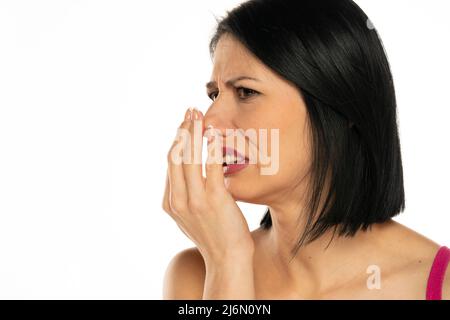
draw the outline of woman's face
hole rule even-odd
[[[251,163],[243,169],[234,173],[225,175],[226,187],[236,200],[253,203],[269,205],[285,200],[291,193],[304,188],[305,177],[309,169],[310,159],[308,127],[306,107],[300,94],[296,87],[276,74],[262,63],[238,41],[228,34],[224,34],[218,42],[214,54],[212,75],[207,88],[208,95],[214,100],[205,115],[205,125],[211,125],[219,131],[224,145],[231,135],[229,129],[244,129],[233,136],[235,150],[253,160],[255,152],[270,157],[270,163],[258,156],[255,163]],[[245,135],[245,150],[239,147],[237,139],[244,136],[243,132],[257,132],[256,136],[251,134]],[[279,137],[272,140],[270,134],[279,131]],[[258,136],[265,130],[267,139]]]

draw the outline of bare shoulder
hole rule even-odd
[[[394,232],[387,232],[384,234],[389,248],[385,247],[385,251],[390,260],[397,266],[392,269],[392,284],[397,283],[399,286],[393,285],[394,291],[404,297],[416,299],[421,299],[425,298],[426,287],[430,271],[436,255],[441,245],[421,234],[397,222],[394,222],[387,228]],[[443,291],[443,297],[450,298],[450,276],[447,276]],[[445,295],[444,291],[448,292]]]
[[[205,275],[205,267],[203,259],[200,253],[196,247],[192,247],[184,250],[176,254],[169,263],[164,276],[163,299],[177,300],[178,299],[189,299],[193,300],[202,299]]]

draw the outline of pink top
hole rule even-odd
[[[426,300],[442,300],[442,288],[447,266],[450,260],[450,249],[443,245],[438,251],[434,259],[430,272],[428,279],[426,295]]]

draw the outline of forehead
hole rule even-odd
[[[211,80],[216,80],[218,77],[224,79],[243,74],[257,78],[267,78],[268,74],[267,75],[268,70],[256,57],[237,40],[233,37],[227,34],[223,34],[220,38],[215,49],[213,59],[213,71]]]

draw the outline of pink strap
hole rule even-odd
[[[450,249],[445,246],[439,247],[439,249],[434,259],[430,272],[427,285],[426,300],[442,300],[442,288],[446,270],[448,264],[450,260]]]

